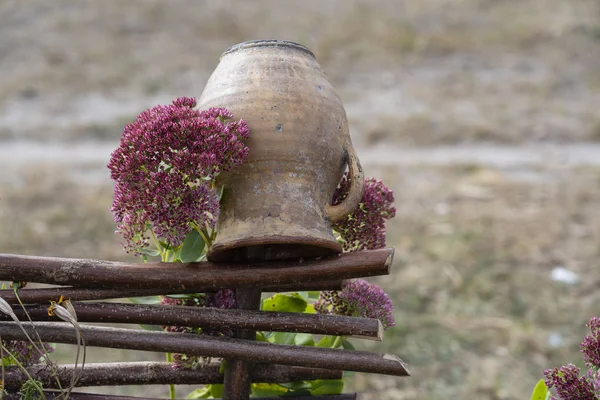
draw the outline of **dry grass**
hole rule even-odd
[[[587,140],[596,136],[596,114],[600,104],[600,39],[600,5],[591,0],[497,1],[482,0],[398,2],[386,0],[373,2],[362,0],[322,2],[314,0],[283,5],[276,1],[178,1],[176,6],[155,0],[131,2],[109,0],[101,2],[61,0],[50,3],[34,0],[25,4],[9,0],[0,7],[0,48],[5,50],[0,69],[0,111],[9,117],[0,123],[0,138],[26,137],[76,139],[102,138],[116,139],[120,132],[114,120],[131,118],[138,110],[183,94],[199,96],[223,49],[242,40],[274,37],[302,42],[311,48],[339,90],[353,120],[356,134],[376,141],[383,131],[388,141],[422,145],[480,140],[515,143],[534,140]],[[428,122],[414,128],[415,119]],[[123,102],[123,111],[112,108]]]
[[[395,185],[400,213],[390,228],[389,239],[396,249],[396,263],[392,280],[382,279],[380,283],[394,294],[397,306],[398,327],[385,336],[384,347],[402,354],[411,364],[416,378],[401,382],[402,391],[389,390],[391,398],[478,398],[503,399],[524,398],[543,369],[572,361],[581,362],[577,346],[583,337],[587,320],[596,313],[593,277],[599,258],[600,220],[597,205],[600,200],[600,170],[551,172],[542,182],[530,183],[516,182],[499,171],[469,167],[439,170],[417,168],[402,172]],[[550,280],[551,269],[561,265],[578,273],[585,284],[570,287]],[[378,385],[398,386],[393,380],[370,381],[368,377],[358,377],[354,382],[363,390],[381,390]],[[557,334],[564,338],[564,344],[554,348],[549,342],[549,336]],[[406,397],[393,397],[404,392],[416,394]]]

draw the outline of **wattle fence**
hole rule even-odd
[[[258,311],[262,293],[340,289],[343,281],[347,279],[389,274],[393,255],[393,248],[349,253],[315,259],[244,263],[150,263],[140,264],[81,259],[55,258],[0,254],[0,281],[31,282],[60,285],[52,288],[18,290],[18,297],[26,307],[21,307],[12,289],[0,290],[0,297],[12,305],[21,327],[7,315],[0,315],[0,337],[4,340],[28,340],[24,332],[45,342],[77,344],[78,338],[72,325],[48,314],[49,301],[70,300],[76,312],[81,334],[86,346],[178,353],[226,359],[225,372],[221,371],[219,364],[209,364],[199,370],[173,369],[167,362],[137,362],[87,363],[79,376],[77,387],[156,384],[207,384],[224,383],[223,399],[248,399],[251,383],[282,383],[304,380],[341,379],[343,371],[351,371],[401,376],[409,376],[406,365],[395,355],[362,351],[275,344],[255,341],[256,331],[312,333],[375,340],[383,340],[383,328],[379,320],[331,315]],[[207,292],[225,288],[236,288],[238,309],[229,310],[213,308],[102,302],[109,299]],[[74,365],[60,365],[53,372],[43,365],[28,367],[30,376],[42,382],[48,398],[62,398],[60,392],[52,391],[59,385],[70,386]],[[97,323],[189,326],[234,331],[234,338],[182,333],[108,327],[84,324]],[[29,377],[18,367],[6,367],[4,373],[5,399],[18,398],[18,390]],[[353,394],[284,397],[288,399],[317,399],[346,400],[358,398]],[[71,399],[132,399],[136,397],[98,395],[72,392]]]

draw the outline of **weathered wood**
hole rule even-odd
[[[268,286],[336,280],[388,274],[393,255],[393,248],[367,251],[353,252],[325,258],[250,264],[216,263],[205,262],[197,263],[155,263],[137,264],[95,260],[40,257],[0,254],[0,280],[11,281],[32,281],[51,284],[96,287],[108,286],[124,288],[160,288],[165,292],[182,289],[201,291],[252,286]]]
[[[251,382],[252,384],[251,374],[254,366],[254,362],[249,360],[233,359],[227,359],[225,366],[223,400],[236,400],[249,399],[251,390]],[[236,291],[237,306],[239,310],[256,310],[260,307],[261,297],[261,287],[253,288],[238,288]],[[251,341],[256,339],[256,330],[239,330],[234,333],[234,337]]]
[[[81,325],[81,331],[87,346],[93,346],[162,352],[183,353],[194,355],[253,361],[263,363],[302,366],[314,368],[335,369],[400,376],[410,376],[405,364],[397,357],[389,354],[300,346],[281,345],[231,338],[206,336],[182,333],[158,332]],[[72,326],[66,323],[44,322],[36,322],[35,329],[43,341],[59,343],[76,343],[76,335]],[[14,322],[0,322],[0,336],[6,340],[26,340],[25,335]],[[24,323],[23,328],[33,336],[33,325]]]
[[[161,400],[146,397],[142,398],[141,397],[123,396],[74,392],[70,394],[69,399],[76,400],[157,400]],[[357,400],[357,393],[352,394],[327,395],[311,396],[285,396],[286,400]],[[44,391],[45,395],[48,400],[63,400],[64,396],[57,392],[48,391]],[[3,396],[3,400],[21,400],[22,396],[14,391],[8,393]],[[252,399],[256,400],[281,400],[281,397],[261,397]],[[213,399],[216,400],[225,400],[223,399]]]
[[[19,297],[24,304],[47,304],[51,301],[58,301],[61,297],[75,301],[101,300],[174,294],[182,294],[202,292],[208,291],[209,288],[181,289],[172,289],[166,294],[164,288],[136,289],[116,289],[94,288],[84,288],[65,286],[56,288],[23,289],[19,291]],[[274,285],[263,287],[263,292],[286,292],[307,291],[340,290],[342,286],[342,280],[331,280],[333,281],[302,283],[302,282],[286,285]],[[18,300],[12,290],[0,290],[0,296],[10,304],[17,304]]]
[[[379,320],[375,319],[330,315],[226,309],[203,307],[108,303],[92,303],[72,302],[79,322],[142,324],[150,325],[183,326],[189,326],[230,330],[245,330],[277,332],[296,332],[342,336],[350,336],[373,340],[382,340],[383,334],[383,328]],[[25,305],[25,309],[30,318],[35,321],[61,321],[55,316],[48,316],[47,307],[40,305]],[[21,306],[14,306],[14,311],[19,319],[24,321],[28,318]],[[11,317],[0,313],[0,320],[11,321]]]
[[[128,385],[164,384],[216,384],[223,383],[224,377],[220,371],[220,363],[214,363],[197,370],[189,369],[173,369],[171,363],[161,362],[121,362],[117,363],[102,363],[86,364],[82,372],[80,364],[77,366],[78,380],[76,386],[81,387]],[[275,365],[257,364],[251,374],[252,381],[256,383],[280,383],[306,380],[327,379],[342,379],[342,371]],[[57,382],[52,370],[45,365],[37,365],[26,368],[30,375],[41,382],[46,389],[57,388]],[[21,368],[15,367],[5,367],[4,385],[7,390],[19,389],[28,378]],[[56,372],[62,387],[68,387],[71,383],[74,365],[57,365]]]

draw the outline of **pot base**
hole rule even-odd
[[[273,237],[252,238],[228,243],[217,243],[211,247],[207,255],[208,261],[219,262],[247,262],[253,260],[268,261],[318,257],[334,255],[342,252],[341,246],[336,241],[319,241],[312,238],[302,238],[277,236]]]

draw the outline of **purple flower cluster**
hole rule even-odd
[[[593,379],[594,372],[590,370],[588,377],[580,376],[580,369],[572,364],[567,364],[569,365],[544,371],[546,385],[550,388],[554,388],[559,396],[565,400],[592,400],[597,399],[597,379]]]
[[[219,173],[227,171],[243,162],[249,151],[242,141],[250,135],[245,120],[232,121],[233,115],[225,109],[213,108],[203,111],[193,109],[196,105],[196,99],[183,97],[167,105],[160,105],[141,113],[134,122],[125,127],[119,147],[113,152],[108,167],[115,182],[114,201],[111,210],[127,251],[139,254],[142,248],[148,245],[147,231],[151,228],[157,238],[172,246],[180,245],[193,224],[214,226],[219,211],[217,194],[207,183],[214,179]]]
[[[223,309],[233,309],[237,307],[236,296],[235,290],[229,289],[224,289],[211,293],[207,293],[191,297],[177,298],[163,297],[162,304],[204,307],[211,307]],[[183,354],[173,354],[173,368],[177,369],[182,368],[188,368],[195,369],[200,368],[205,365],[210,361],[210,357],[195,356]],[[165,331],[176,332],[193,333],[214,336],[222,336],[233,337],[233,331],[225,331],[212,328],[187,327],[173,326],[164,326]]]
[[[593,317],[586,326],[590,328],[591,334],[586,336],[580,346],[581,351],[583,355],[585,363],[588,368],[600,368],[600,319],[597,317]]]
[[[340,234],[343,241],[342,246],[345,251],[359,251],[365,249],[376,249],[385,247],[385,221],[394,217],[397,211],[393,205],[394,198],[393,192],[380,181],[373,178],[369,178],[365,180],[363,197],[359,206],[355,211],[343,220],[334,223],[332,228]],[[333,195],[333,205],[340,204],[347,196],[350,186],[350,182],[347,172]]]
[[[378,286],[361,279],[357,279],[345,282],[341,291],[322,291],[318,300],[315,302],[314,307],[317,312],[323,314],[331,314],[362,317],[379,319],[385,329],[395,326],[392,301],[386,293]]]
[[[588,372],[585,376],[580,376],[581,369],[572,364],[544,371],[546,385],[550,388],[554,388],[559,396],[565,400],[592,400],[600,398],[600,318],[592,317],[586,326],[589,327],[591,334],[586,336],[580,346]]]
[[[39,362],[43,354],[36,350],[34,346],[30,342],[26,341],[3,340],[2,345],[24,366],[28,366],[33,365]],[[43,343],[44,349],[47,353],[51,353],[55,350],[50,344]],[[6,352],[2,353],[7,356]]]

